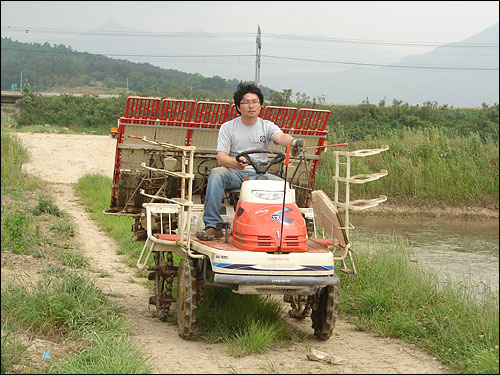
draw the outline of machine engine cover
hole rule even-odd
[[[274,252],[278,251],[280,245],[281,229],[281,221],[284,216],[283,226],[283,238],[281,244],[281,252],[307,252],[307,232],[306,225],[299,208],[296,203],[287,203],[284,207],[284,215],[283,214],[283,204],[268,204],[249,202],[243,202],[240,200],[236,209],[233,224],[233,244],[242,250],[253,251]]]

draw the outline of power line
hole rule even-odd
[[[86,57],[96,55],[94,56],[109,57],[137,57],[160,58],[206,58],[229,57],[253,57],[256,55],[248,54],[224,54],[202,55],[161,55],[139,54],[129,54],[131,53],[123,54],[95,53],[75,52],[46,51],[33,51],[22,49],[17,48],[13,48],[1,47],[2,50],[22,51],[28,53],[41,53],[59,55],[86,55]]]
[[[261,57],[280,60],[306,62],[307,63],[332,64],[355,66],[376,67],[411,69],[439,70],[462,71],[499,71],[498,67],[461,66],[430,66],[391,64],[368,63],[347,61],[334,61],[302,58],[270,55],[261,55]],[[161,55],[139,54],[102,54],[97,53],[93,54],[84,54],[87,58],[89,56],[112,57],[137,58],[153,58],[176,59],[182,58],[187,59],[221,58],[252,57],[256,55],[248,54],[235,54],[201,55]],[[60,55],[72,55],[83,54],[81,52],[66,53],[57,51],[30,51],[22,49],[10,48],[1,47],[2,50],[12,50],[33,53],[42,53]]]
[[[461,47],[470,48],[468,47],[481,48],[498,48],[499,44],[481,43],[450,43],[428,42],[391,41],[371,40],[353,39],[349,39],[328,37],[308,36],[277,34],[262,34],[264,35],[283,39],[300,40],[317,41],[324,42],[347,43],[375,44],[390,45],[426,46]]]
[[[350,65],[361,66],[382,67],[395,68],[401,68],[435,70],[449,70],[490,71],[499,70],[499,67],[456,67],[428,66],[410,65],[388,64],[366,63],[354,62],[332,61],[321,60],[307,59],[291,57],[276,56],[268,55],[262,55],[262,57],[274,58],[278,59],[298,61],[307,62],[324,63],[333,64]]]
[[[153,37],[199,38],[214,38],[218,37],[233,38],[239,38],[244,37],[253,38],[256,34],[241,32],[219,32],[213,33],[191,32],[170,32],[110,31],[75,30],[46,28],[40,28],[25,26],[2,26],[2,30],[22,32],[29,34],[35,32],[46,33],[69,34],[82,34],[120,36]],[[460,43],[417,41],[391,41],[360,39],[353,39],[317,36],[262,33],[262,37],[267,37],[303,41],[313,41],[335,43],[372,44],[379,45],[408,46],[418,46],[435,47],[440,46],[444,47],[475,48],[498,48],[500,44],[480,43]]]
[[[335,48],[329,48],[328,51],[346,51],[352,53],[356,52],[382,54],[389,54],[393,55],[396,53],[392,50],[363,49],[362,50],[347,48]],[[266,46],[294,48],[302,49],[315,50],[324,50],[324,46],[311,46],[310,44],[306,45],[296,45],[276,43],[272,42],[267,42]],[[434,55],[445,56],[469,56],[471,52],[467,53],[449,53],[433,52]],[[474,56],[483,56],[494,57],[498,55],[498,50],[494,51],[492,50],[493,54],[485,54],[474,52]],[[410,54],[415,52],[409,50],[405,52]]]
[[[127,31],[106,31],[84,30],[73,30],[63,29],[41,28],[25,27],[13,26],[3,26],[1,30],[8,31],[12,31],[23,32],[27,34],[35,32],[46,33],[69,34],[85,34],[96,35],[127,36],[150,37],[169,37],[192,38],[202,38],[225,37],[255,37],[254,33],[233,32],[231,33],[223,32],[225,33],[214,33],[192,32],[145,32],[135,31],[131,32]]]

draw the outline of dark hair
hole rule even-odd
[[[242,99],[244,95],[248,93],[252,93],[257,95],[261,104],[261,106],[264,102],[264,97],[259,87],[255,84],[251,82],[240,82],[237,87],[237,89],[234,94],[233,96],[234,102],[236,106],[236,110],[237,110],[239,114],[240,112],[238,108]]]

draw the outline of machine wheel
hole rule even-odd
[[[312,318],[312,327],[314,330],[314,335],[321,340],[328,340],[332,333],[335,323],[337,315],[338,297],[338,287],[334,285],[332,286],[327,286],[322,288],[316,296],[316,300],[312,307],[311,320]]]
[[[194,264],[195,272],[197,276],[195,282],[195,284],[196,294],[194,299],[195,301],[196,308],[198,308],[203,300],[203,296],[205,291],[205,282],[201,277],[203,269],[203,260],[197,259],[195,259]]]
[[[194,300],[195,300],[195,305],[197,309],[203,300],[203,296],[205,289],[205,285],[204,281],[197,280],[195,283],[196,287],[196,292]]]
[[[171,303],[175,301],[172,294],[174,278],[177,272],[177,267],[173,266],[173,256],[172,252],[159,252],[155,252],[154,260],[156,265],[147,269],[154,271],[149,274],[148,278],[155,281],[155,295],[149,298],[149,303],[156,306],[155,316],[162,320],[167,320]],[[165,257],[165,253],[166,253],[166,260]]]
[[[311,310],[311,299],[309,296],[293,295],[284,295],[284,302],[290,303],[291,308],[288,312],[289,316],[298,320],[301,320],[308,316]]]
[[[190,339],[194,332],[195,320],[196,322],[195,312],[198,300],[197,295],[197,283],[195,275],[195,271],[192,260],[186,257],[180,259],[178,267],[177,294],[176,298],[177,302],[176,308],[177,312],[178,332],[180,337],[184,339]]]

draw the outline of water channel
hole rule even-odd
[[[349,232],[350,241],[355,245],[356,241],[387,241],[387,236],[392,236],[406,240],[414,252],[419,264],[425,267],[429,267],[436,272],[440,280],[471,281],[473,286],[482,289],[481,283],[498,293],[499,287],[499,220],[489,220],[479,221],[452,219],[362,216],[362,214],[357,213],[351,216],[351,222],[355,228]]]

